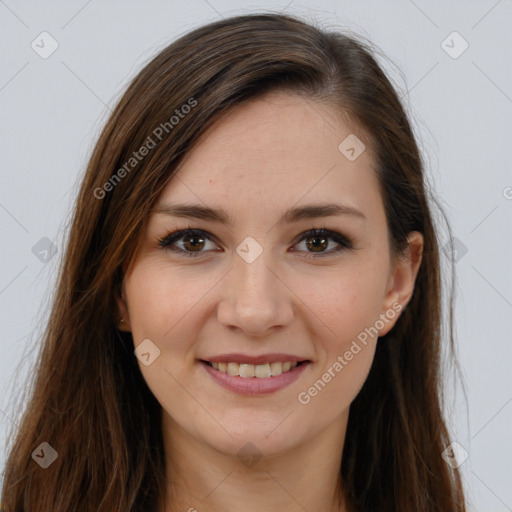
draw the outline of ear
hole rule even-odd
[[[117,316],[116,321],[117,329],[124,332],[131,332],[130,316],[129,315],[128,306],[125,298],[124,285],[123,281],[121,293],[116,293],[117,312]]]
[[[381,313],[386,315],[387,321],[382,329],[379,330],[379,336],[383,336],[389,332],[394,326],[399,317],[398,313],[404,309],[413,295],[416,278],[421,264],[424,242],[423,235],[419,232],[415,231],[408,234],[408,245],[404,253],[398,256],[388,282],[386,293],[383,301]]]

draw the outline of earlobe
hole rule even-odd
[[[125,300],[124,293],[120,296],[116,294],[117,310],[118,308],[117,314],[117,318],[114,319],[118,330],[125,332],[130,332],[131,328],[129,314],[127,305]]]
[[[413,294],[416,280],[422,260],[423,246],[424,242],[423,235],[419,232],[415,231],[408,234],[408,246],[404,253],[398,256],[393,272],[390,276],[389,285],[383,303],[383,309],[382,313],[393,318],[379,331],[379,336],[383,336],[391,330],[400,316],[400,312],[406,307]],[[389,315],[390,311],[394,314]]]

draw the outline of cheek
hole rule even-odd
[[[347,411],[366,381],[372,364],[377,340],[373,339],[364,344],[355,341],[347,344],[345,351],[340,351],[333,356],[324,367],[320,369],[300,392],[297,397],[297,401],[303,408],[303,414],[310,418],[321,418],[324,425],[330,423],[342,414]]]
[[[311,403],[307,408],[309,414],[322,414],[332,420],[342,411],[349,407],[365,382],[372,364],[377,341],[377,330],[375,326],[381,312],[381,303],[386,281],[385,276],[385,261],[371,263],[361,260],[360,265],[354,265],[348,270],[341,269],[332,274],[321,279],[314,279],[314,287],[310,278],[304,277],[296,281],[298,288],[298,294],[309,308],[309,318],[321,320],[315,323],[316,352],[319,363],[307,386],[301,390],[303,394],[298,396],[298,402],[304,405]]]
[[[310,311],[309,315],[318,318],[324,327],[326,338],[332,340],[329,344],[331,349],[341,350],[364,329],[373,326],[379,317],[386,282],[384,270],[380,271],[376,265],[371,269],[367,266],[363,268],[340,269],[332,273],[326,273],[319,279],[319,272],[314,280],[307,276],[295,279],[295,287],[299,296]]]
[[[152,393],[165,410],[172,412],[172,416],[179,417],[179,413],[188,402],[189,398],[182,385],[189,376],[186,369],[189,365],[188,357],[191,339],[187,334],[193,327],[191,323],[192,313],[206,291],[193,284],[193,280],[183,277],[184,272],[170,271],[169,266],[159,262],[143,261],[136,266],[131,274],[125,278],[126,293],[129,298],[129,310],[132,336],[136,347],[145,339],[151,340],[159,350],[158,356],[148,366],[138,359],[139,369]]]
[[[173,349],[179,349],[179,337],[174,334],[180,331],[182,324],[187,321],[187,317],[200,302],[209,289],[215,285],[214,276],[205,275],[199,287],[193,275],[187,276],[187,269],[182,270],[171,269],[168,265],[148,262],[138,266],[126,281],[126,290],[129,298],[130,320],[132,327],[132,332],[135,342],[147,338],[158,340],[160,344],[165,344],[167,339],[173,338]]]
[[[376,275],[367,272],[361,273],[339,274],[336,279],[325,280],[322,288],[313,293],[310,287],[307,303],[314,316],[320,319],[324,327],[316,329],[316,337],[318,364],[314,372],[297,397],[298,403],[305,407],[304,413],[313,417],[322,417],[324,422],[334,421],[336,417],[348,408],[359,392],[366,380],[372,364],[378,339],[375,324],[379,318],[381,303],[383,279]],[[307,288],[303,282],[303,293],[307,295]]]

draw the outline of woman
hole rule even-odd
[[[32,396],[8,457],[2,499],[5,511],[257,511],[465,511],[460,474],[443,460],[442,452],[451,444],[440,404],[441,300],[439,249],[425,190],[421,157],[407,118],[395,91],[365,44],[343,34],[323,31],[290,16],[269,14],[234,17],[198,28],[167,47],[138,74],[114,110],[96,145],[80,190]]]

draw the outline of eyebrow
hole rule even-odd
[[[314,204],[293,208],[285,212],[276,224],[278,225],[291,223],[306,219],[334,216],[348,215],[362,220],[367,222],[367,218],[362,212],[351,206],[332,203],[327,203],[323,204]],[[150,211],[171,216],[208,220],[230,226],[234,224],[233,219],[221,208],[212,208],[197,204],[172,204],[165,203],[157,205]]]

